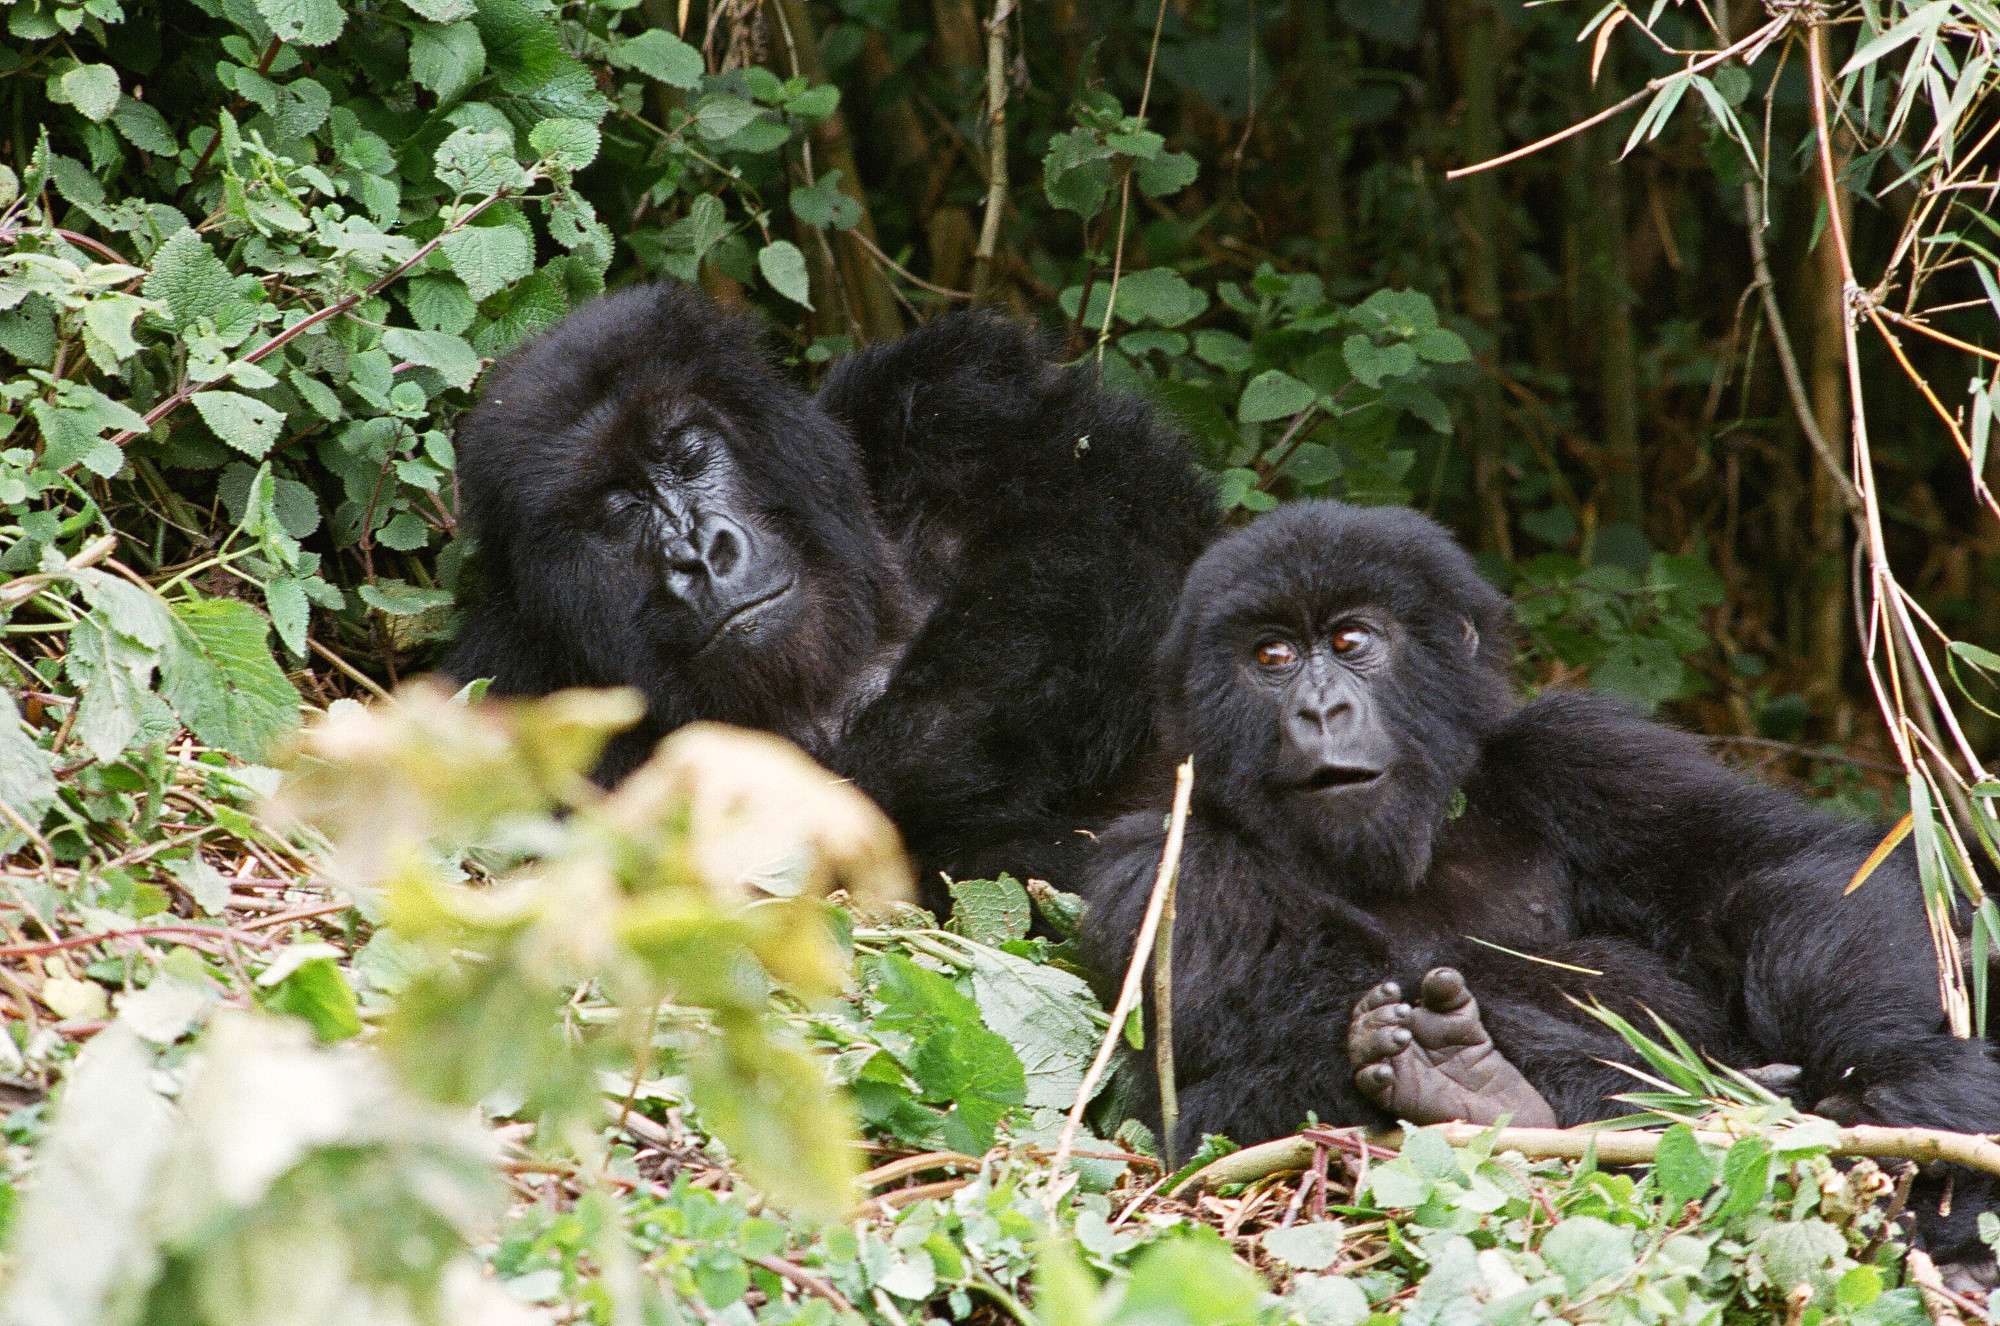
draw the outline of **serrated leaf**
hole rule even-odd
[[[953,902],[951,926],[978,943],[994,945],[1027,936],[1031,917],[1031,909],[1027,891],[1010,876],[1004,875],[992,880],[955,880],[948,886]]]
[[[164,116],[156,109],[145,102],[122,96],[110,120],[121,134],[136,147],[149,152],[172,155],[178,151],[178,143]]]
[[[468,127],[456,130],[439,145],[434,157],[435,171],[440,182],[459,193],[481,195],[521,189],[527,182],[527,174],[515,159],[511,133],[501,129],[477,129]]]
[[[533,271],[533,254],[529,240],[511,225],[494,226],[470,226],[444,236],[439,244],[453,271],[464,283],[471,298],[479,302]]]
[[[92,612],[79,619],[71,634],[64,668],[80,690],[77,714],[72,724],[72,734],[98,761],[114,761],[140,729],[142,706],[159,653],[114,629],[101,612]]]
[[[648,77],[677,88],[691,90],[699,86],[705,69],[700,52],[665,29],[654,28],[644,31],[612,48],[611,59],[616,64],[635,69]]]
[[[1316,395],[1311,387],[1281,370],[1271,369],[1259,374],[1246,385],[1238,409],[1239,419],[1244,422],[1260,422],[1293,416],[1313,403]]]
[[[1119,283],[1116,301],[1117,314],[1130,322],[1151,321],[1167,326],[1179,326],[1205,311],[1209,303],[1207,293],[1195,288],[1178,273],[1168,268],[1148,268],[1126,274]]]
[[[175,633],[161,660],[160,694],[201,742],[253,761],[260,759],[276,741],[293,731],[299,724],[299,695],[274,661],[268,642],[271,625],[250,605],[229,599],[198,599],[173,604]]]
[[[324,46],[334,41],[344,28],[345,14],[337,0],[255,0],[256,8],[275,36],[288,43],[309,47]]]
[[[403,297],[413,319],[425,330],[459,334],[471,326],[478,311],[463,282],[451,275],[438,273],[412,279],[404,288]]]
[[[1193,183],[1198,173],[1198,166],[1193,156],[1181,152],[1164,152],[1157,156],[1137,163],[1135,174],[1141,190],[1147,197],[1158,197],[1176,192]]]
[[[411,10],[423,17],[437,23],[449,23],[472,17],[478,9],[473,0],[404,0]]]
[[[264,456],[276,440],[284,419],[282,412],[254,398],[237,393],[222,391],[204,391],[190,398],[203,420],[220,439],[247,455],[257,459]]]
[[[357,592],[363,601],[372,607],[392,615],[405,616],[418,614],[434,608],[448,606],[454,599],[449,591],[412,586],[398,579],[383,578],[372,584],[363,584],[357,587]]]
[[[485,72],[486,53],[476,26],[468,22],[418,25],[412,36],[409,58],[411,80],[435,93],[441,103],[452,103]]]
[[[382,345],[391,354],[400,359],[434,369],[451,385],[461,390],[468,389],[482,370],[480,358],[463,337],[446,333],[393,328],[383,335]]]
[[[693,113],[693,127],[700,136],[712,142],[719,142],[732,138],[759,117],[763,113],[754,103],[726,93],[718,93],[703,98],[695,107]]]
[[[1577,1216],[1561,1221],[1544,1239],[1540,1254],[1550,1267],[1562,1275],[1571,1298],[1580,1297],[1589,1286],[1611,1277],[1623,1275],[1634,1263],[1630,1230],[1590,1216]]]
[[[80,64],[63,73],[58,81],[65,99],[91,121],[101,123],[111,117],[120,100],[120,86],[117,72],[112,66],[103,64]]]
[[[1660,1143],[1655,1166],[1656,1179],[1663,1194],[1675,1208],[1706,1196],[1719,1173],[1718,1161],[1699,1143],[1690,1127],[1677,1123],[1667,1130]]]
[[[1446,328],[1434,327],[1419,332],[1410,343],[1419,357],[1426,361],[1436,363],[1453,363],[1468,362],[1471,358],[1470,349],[1462,337]]]
[[[581,170],[596,158],[600,143],[600,132],[594,124],[580,120],[559,117],[545,120],[534,126],[529,135],[530,146],[538,156],[569,170]]]
[[[167,863],[170,872],[204,913],[214,916],[222,915],[231,898],[231,883],[213,866],[197,856]]]
[[[1347,337],[1342,346],[1342,358],[1357,380],[1371,388],[1379,388],[1386,377],[1406,375],[1415,370],[1419,362],[1416,350],[1406,341],[1379,347],[1370,335],[1357,333]]]
[[[757,252],[757,264],[764,277],[774,290],[809,310],[813,308],[809,294],[809,283],[803,254],[793,243],[778,239]]]
[[[310,616],[309,598],[300,580],[292,576],[271,579],[264,585],[266,606],[279,637],[294,656],[303,657],[307,649],[307,632]]]
[[[131,334],[132,324],[140,314],[158,309],[157,305],[122,292],[113,291],[93,297],[84,308],[84,325],[110,352],[117,363],[138,352],[141,347]]]
[[[1270,1230],[1259,1242],[1266,1253],[1289,1266],[1306,1271],[1320,1271],[1333,1264],[1338,1254],[1345,1230],[1339,1221],[1322,1220],[1298,1223],[1289,1228]]]
[[[142,285],[147,298],[164,303],[171,313],[175,330],[185,332],[202,316],[220,323],[222,309],[241,301],[235,291],[230,273],[193,228],[176,231],[155,253],[152,269]]]
[[[430,529],[423,520],[411,512],[403,511],[395,514],[376,536],[378,542],[396,551],[412,551],[424,547],[428,541]]]

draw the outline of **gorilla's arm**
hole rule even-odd
[[[1180,869],[1174,946],[1174,1043],[1180,1119],[1174,1143],[1176,1158],[1193,1154],[1204,1134],[1216,1132],[1244,1146],[1293,1133],[1313,1114],[1328,1125],[1387,1127],[1395,1121],[1356,1089],[1346,1043],[1355,1001],[1378,980],[1387,957],[1368,949],[1365,933],[1353,932],[1353,944],[1339,943],[1347,928],[1315,924],[1309,902],[1294,906],[1295,926],[1279,915],[1251,861],[1197,821],[1190,823]],[[1087,887],[1084,943],[1102,980],[1114,988],[1127,968],[1156,875],[1165,836],[1157,813],[1128,816],[1106,831]],[[1149,1055],[1139,1074],[1140,1116],[1157,1129],[1160,1109]],[[1154,1033],[1149,979],[1146,1022],[1149,1047]]]
[[[1755,1062],[1788,1062],[1803,1068],[1798,1103],[1896,1123],[1988,1132],[2000,1127],[2000,1068],[1987,1045],[1950,1036],[1941,1010],[1933,952],[1912,851],[1895,853],[1860,890],[1844,896],[1847,883],[1881,836],[1878,828],[1834,817],[1736,774],[1710,760],[1696,739],[1637,718],[1597,696],[1547,695],[1520,711],[1489,745],[1467,795],[1482,811],[1535,823],[1568,875],[1582,930],[1615,933],[1654,950],[1719,1007],[1744,1009],[1744,1052]]]
[[[1055,369],[1036,339],[1015,323],[972,312],[939,319],[896,342],[862,351],[838,365],[817,399],[859,445],[880,514],[927,617],[886,692],[856,720],[832,762],[889,809],[932,878],[940,867],[960,876],[1008,868],[1075,879],[1074,862],[1088,844],[1074,829],[1107,813],[1087,796],[1120,781],[1150,733],[1149,661],[1187,568],[1218,524],[1211,484],[1195,470],[1185,444],[1139,401],[1106,393],[1084,372]]]

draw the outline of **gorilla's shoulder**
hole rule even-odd
[[[816,399],[851,432],[889,519],[906,509],[1004,512],[1009,526],[1040,520],[1065,528],[1128,524],[1150,535],[1200,533],[1184,554],[1191,558],[1216,525],[1213,480],[1197,466],[1180,432],[1140,396],[1105,389],[1092,367],[1056,364],[1057,345],[1031,324],[979,309],[941,316],[896,341],[859,350],[834,366]]]

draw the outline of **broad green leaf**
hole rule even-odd
[[[1380,388],[1385,377],[1407,375],[1418,367],[1418,353],[1408,342],[1395,342],[1385,346],[1378,345],[1370,335],[1356,333],[1346,338],[1342,345],[1342,358],[1358,381],[1371,388]]]
[[[800,220],[817,229],[833,228],[840,230],[850,229],[861,220],[862,210],[859,202],[838,187],[842,172],[834,169],[823,174],[812,188],[793,188],[788,201],[792,211]]]
[[[451,385],[461,390],[468,390],[483,368],[480,359],[463,337],[442,332],[393,328],[383,335],[382,346],[397,358],[434,369]]]
[[[1217,329],[1205,328],[1194,332],[1193,347],[1196,357],[1224,371],[1237,372],[1246,370],[1254,360],[1249,343],[1234,333]]]
[[[1718,1176],[1719,1167],[1715,1158],[1699,1143],[1690,1127],[1676,1123],[1666,1131],[1659,1146],[1655,1169],[1656,1180],[1664,1196],[1676,1209],[1706,1196]]]
[[[512,134],[503,129],[482,130],[467,127],[456,130],[440,144],[435,154],[435,169],[439,181],[461,194],[485,195],[521,189],[529,178],[515,159]]]
[[[160,652],[114,630],[99,611],[81,617],[71,633],[64,669],[81,690],[78,708],[71,734],[96,760],[114,761],[140,730],[143,705]]]
[[[614,46],[610,52],[613,63],[632,68],[652,79],[677,88],[691,90],[699,86],[705,68],[699,51],[673,34],[653,27]]]
[[[507,307],[497,320],[476,329],[473,340],[474,346],[483,356],[498,357],[535,333],[558,322],[568,312],[568,305],[562,288],[545,269],[528,275],[509,291]]]
[[[276,741],[294,730],[299,724],[299,696],[270,654],[268,621],[249,604],[227,599],[197,599],[173,604],[176,631],[161,661],[161,694],[200,742],[254,761],[262,758]]]
[[[1246,385],[1238,409],[1239,420],[1248,423],[1291,417],[1311,405],[1316,397],[1312,387],[1275,368],[1259,374]]]
[[[411,279],[403,288],[403,299],[417,325],[428,331],[459,334],[471,327],[477,315],[477,308],[464,283],[453,275],[437,273]]]
[[[131,332],[133,322],[143,313],[157,311],[159,306],[126,293],[113,291],[95,296],[84,307],[84,322],[87,333],[93,339],[92,356],[106,372],[115,372],[117,364],[137,353],[142,348]],[[97,352],[100,345],[112,362],[106,365]]]
[[[1158,197],[1176,192],[1192,184],[1198,173],[1197,163],[1191,155],[1180,152],[1165,152],[1155,157],[1139,162],[1134,171],[1141,191],[1148,197]]]
[[[282,412],[254,398],[237,393],[222,391],[204,391],[190,398],[203,420],[218,437],[241,452],[254,458],[263,457],[276,440],[284,420]]]
[[[474,0],[404,0],[410,9],[425,18],[437,23],[450,23],[473,16],[478,11]]]
[[[693,127],[700,136],[712,142],[730,139],[763,113],[754,103],[726,93],[718,93],[704,97],[693,109]]]
[[[757,253],[758,268],[774,290],[807,309],[812,309],[808,280],[803,253],[790,241],[778,240],[767,245]]]
[[[1286,1229],[1277,1229],[1266,1232],[1259,1244],[1267,1254],[1291,1267],[1308,1271],[1321,1271],[1333,1264],[1339,1251],[1344,1233],[1344,1226],[1337,1220],[1302,1222]]]
[[[412,81],[434,92],[441,103],[449,104],[457,99],[485,70],[485,50],[475,25],[467,21],[447,24],[422,24],[414,28],[410,47],[409,64]]]
[[[1208,294],[1193,287],[1178,273],[1169,268],[1149,268],[1125,274],[1119,282],[1116,303],[1118,314],[1130,322],[1153,321],[1166,326],[1178,326],[1204,312],[1208,305]]]
[[[266,582],[264,587],[266,607],[279,637],[294,656],[303,658],[307,649],[307,632],[310,614],[309,597],[298,577],[278,577]]]
[[[596,126],[586,121],[566,118],[552,118],[539,123],[530,131],[529,142],[534,153],[556,165],[573,171],[582,169],[595,159],[599,150],[600,134]]]
[[[103,64],[80,64],[63,73],[58,81],[64,98],[91,121],[101,123],[111,117],[120,100],[120,85],[117,72],[112,66]]]
[[[1631,1230],[1591,1216],[1577,1216],[1561,1221],[1544,1239],[1540,1253],[1550,1267],[1562,1276],[1571,1298],[1580,1297],[1592,1284],[1625,1274],[1634,1264]]]
[[[1025,1076],[1024,1103],[1031,1107],[1067,1110],[1073,1103],[1104,1032],[1092,1015],[1097,1005],[1087,983],[1074,973],[990,948],[973,950],[972,988],[983,1024],[1011,1046]]]
[[[262,1002],[271,1010],[300,1017],[310,1025],[321,1042],[333,1042],[357,1035],[361,1029],[355,994],[345,975],[331,957],[316,957],[302,962],[280,980]]]
[[[1026,890],[1010,876],[1004,874],[993,880],[954,880],[949,889],[953,901],[951,927],[978,943],[994,945],[1027,936],[1031,917],[1031,907]]]
[[[208,317],[220,324],[222,310],[239,301],[227,268],[215,257],[200,234],[191,228],[175,231],[155,254],[152,269],[142,285],[146,297],[166,304],[176,330],[186,332],[198,318]]]
[[[38,745],[26,727],[10,693],[0,688],[0,801],[15,808],[33,823],[53,802],[57,794],[51,755]]]
[[[257,11],[281,41],[301,46],[318,47],[332,43],[343,30],[346,16],[338,0],[255,0]]]
[[[1466,342],[1456,333],[1441,327],[1432,327],[1419,332],[1411,341],[1411,345],[1419,357],[1426,361],[1436,363],[1455,363],[1468,362],[1472,356]]]
[[[397,512],[376,536],[377,541],[388,548],[399,551],[412,551],[426,546],[430,533],[430,527],[411,511]]]
[[[485,226],[473,225],[445,235],[439,243],[453,271],[464,282],[471,300],[481,301],[533,271],[533,253],[529,241],[520,231],[509,225]]]
[[[197,855],[188,858],[167,863],[169,871],[204,913],[218,917],[223,914],[230,900],[232,891],[230,880],[214,867]]]
[[[447,606],[454,600],[449,591],[412,586],[398,579],[383,578],[372,584],[363,584],[357,587],[357,593],[369,606],[390,614],[402,616],[415,615],[435,608]]]

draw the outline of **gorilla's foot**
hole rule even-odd
[[[1506,1114],[1517,1127],[1554,1127],[1558,1123],[1548,1103],[1495,1046],[1482,1023],[1476,1002],[1459,972],[1450,968],[1435,968],[1424,977],[1418,1005],[1405,1004],[1395,981],[1376,986],[1357,1003],[1350,1024],[1348,1046],[1357,1089],[1398,1118],[1419,1125],[1458,1120],[1490,1125]]]

